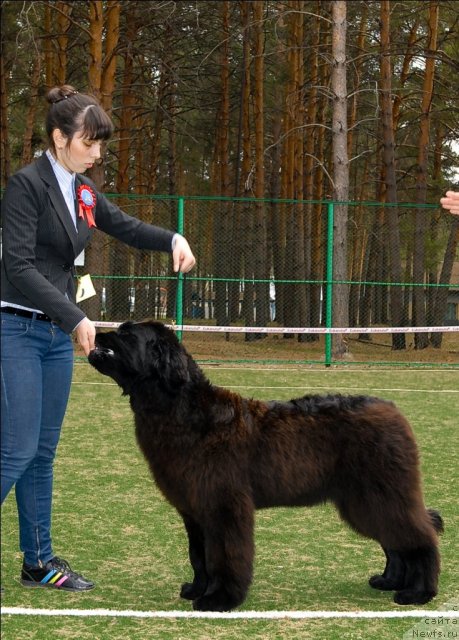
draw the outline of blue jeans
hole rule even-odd
[[[51,539],[51,520],[53,473],[53,463],[69,396],[73,366],[73,347],[71,338],[53,323],[1,313],[1,503],[14,485],[19,518],[20,545],[26,563],[35,566],[46,563],[54,556]]]

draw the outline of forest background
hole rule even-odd
[[[283,326],[320,326],[323,322],[323,284],[326,265],[326,201],[334,200],[334,326],[367,326],[384,323],[393,326],[443,325],[457,256],[459,220],[425,204],[436,204],[446,189],[457,187],[459,111],[459,4],[456,0],[354,1],[280,0],[230,1],[94,0],[84,1],[1,1],[1,182],[3,188],[11,174],[45,149],[45,93],[53,85],[67,83],[96,95],[115,122],[116,134],[105,150],[103,161],[89,172],[100,190],[117,194],[120,206],[146,221],[176,226],[176,202],[145,196],[206,196],[214,199],[191,202],[184,230],[198,258],[194,282],[189,281],[188,299],[203,300],[212,288],[213,317],[221,326],[241,319],[246,325],[265,326],[269,323],[269,282],[276,282],[276,320]],[[101,273],[101,255],[108,273],[164,277],[165,265],[158,257],[136,257],[111,245],[96,235],[86,256],[87,269]],[[127,283],[111,282],[112,317],[129,313]],[[441,345],[441,334],[415,334],[416,348]],[[392,348],[405,349],[404,334],[393,334]],[[159,304],[163,281],[148,293]],[[344,342],[335,336],[335,351],[345,350]],[[301,335],[298,339],[315,340],[317,335]],[[116,286],[124,293],[117,302]]]

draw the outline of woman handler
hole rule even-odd
[[[113,123],[95,98],[65,85],[50,90],[47,96],[49,106],[46,122],[50,148],[33,163],[14,174],[8,182],[2,204],[3,234],[1,324],[1,499],[2,503],[14,485],[19,521],[20,547],[24,555],[21,579],[22,585],[32,587],[50,587],[71,591],[85,591],[94,587],[94,583],[71,569],[68,563],[54,554],[51,537],[53,463],[69,396],[73,363],[72,332],[87,356],[94,347],[95,325],[75,303],[74,260],[87,245],[95,228],[137,248],[172,253],[174,271],[188,272],[196,261],[184,236],[142,222],[127,215],[97,191],[93,182],[81,175],[99,159],[102,142],[110,138],[113,131]]]

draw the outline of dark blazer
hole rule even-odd
[[[75,304],[74,260],[87,245],[94,230],[88,228],[86,221],[79,218],[76,230],[48,157],[44,154],[33,163],[20,170],[9,179],[2,202],[3,246],[1,272],[2,301],[42,310],[67,333],[71,333],[86,314]],[[80,174],[76,174],[76,188],[83,183],[91,186],[97,196],[94,217],[98,229],[136,248],[170,252],[174,233],[142,222],[126,214],[97,191],[93,182]]]

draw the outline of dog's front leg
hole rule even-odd
[[[205,538],[205,563],[208,580],[208,585],[204,594],[194,600],[193,605],[194,609],[204,611],[228,611],[235,608],[245,600],[252,579],[254,552],[253,530],[254,524],[254,507],[251,499],[245,495],[227,497],[226,503],[218,508],[208,512],[204,528]]]
[[[183,583],[180,595],[183,599],[194,600],[205,593],[208,585],[208,578],[206,570],[205,559],[204,532],[198,523],[190,517],[181,513],[188,537],[190,562],[194,572],[194,578],[192,583]]]

